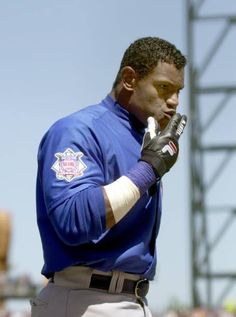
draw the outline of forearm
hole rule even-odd
[[[112,183],[103,187],[103,191],[106,208],[106,224],[107,228],[111,228],[115,224],[119,222],[132,208],[139,199],[157,180],[153,170],[151,166],[145,162],[138,162],[126,175],[122,176],[118,179]]]
[[[178,140],[183,131],[186,124],[186,116],[182,116],[179,114],[174,115],[165,130],[159,133],[157,124],[154,119],[150,117],[148,120],[148,129],[144,136],[140,160],[128,173],[112,183],[104,187],[104,199],[106,203],[106,225],[108,229],[113,225],[121,220],[131,209],[142,195],[172,167],[176,161],[178,156]]]

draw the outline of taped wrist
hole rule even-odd
[[[134,205],[138,200],[140,197],[140,192],[138,188],[129,178],[125,176],[121,176],[121,177],[112,183],[103,187],[108,199],[114,216],[115,222],[116,223],[118,223],[128,212]]]

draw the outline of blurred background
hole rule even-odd
[[[236,229],[235,159],[236,141],[235,109],[236,75],[236,0],[200,0],[196,1],[184,0],[42,0],[38,1],[22,0],[0,0],[0,107],[1,111],[0,140],[0,316],[29,316],[30,307],[29,300],[46,282],[40,273],[43,263],[41,246],[35,217],[35,188],[37,148],[44,133],[57,119],[86,106],[100,101],[109,93],[116,75],[124,50],[136,39],[145,36],[158,36],[175,44],[187,57],[189,61],[186,71],[186,86],[180,97],[179,112],[188,114],[188,126],[181,140],[180,157],[172,172],[165,176],[162,225],[157,242],[158,262],[156,278],[151,284],[151,289],[148,296],[149,304],[155,316],[236,316]]]

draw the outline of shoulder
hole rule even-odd
[[[73,130],[80,131],[92,129],[95,125],[96,127],[96,122],[99,122],[104,116],[109,111],[103,106],[102,102],[97,104],[87,106],[73,113],[58,120],[48,129],[47,134],[55,133],[60,132],[66,132],[67,130],[73,132]]]
[[[58,143],[61,139],[65,140],[77,140],[81,138],[86,138],[84,139],[90,138],[89,135],[94,135],[93,131],[98,130],[102,123],[99,121],[102,121],[109,109],[103,106],[103,102],[88,106],[83,108],[78,111],[73,113],[58,120],[47,130],[42,139],[40,143],[40,148],[44,144],[49,142]]]

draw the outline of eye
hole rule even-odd
[[[168,89],[168,85],[166,84],[160,84],[159,87],[161,89]]]
[[[169,85],[165,83],[161,83],[159,84],[157,89],[159,93],[164,95],[169,94],[169,93],[171,89],[170,90],[170,85]]]

